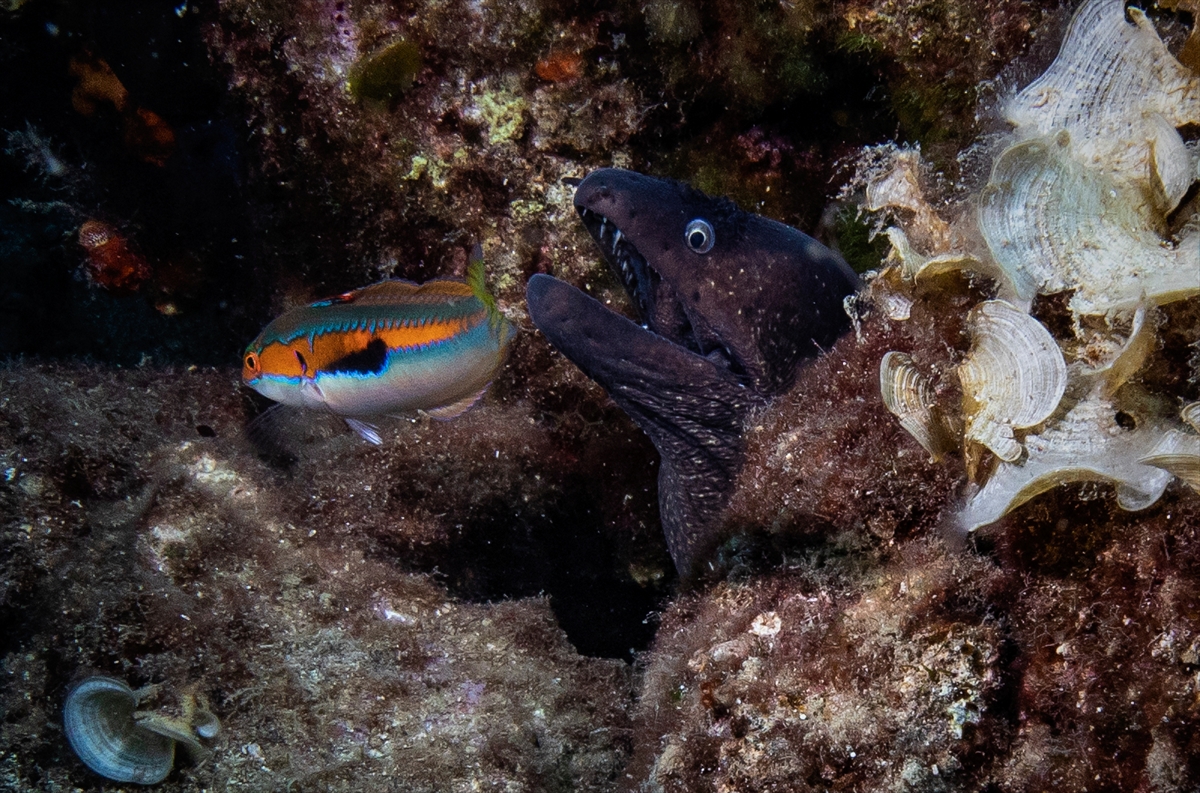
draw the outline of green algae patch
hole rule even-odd
[[[477,104],[479,115],[488,128],[488,140],[492,145],[518,139],[523,132],[528,104],[523,97],[505,90],[484,93],[479,99]]]
[[[528,221],[545,214],[547,210],[546,204],[542,201],[521,199],[513,200],[509,205],[511,215],[515,221]]]
[[[401,39],[364,58],[353,66],[348,82],[348,89],[355,99],[385,102],[395,99],[411,87],[422,65],[420,50],[414,43]]]

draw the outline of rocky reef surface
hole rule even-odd
[[[1052,63],[1071,13],[1054,3],[846,2],[368,2],[237,0],[177,5],[18,1],[0,7],[5,73],[41,76],[0,85],[0,125],[6,133],[0,230],[5,281],[0,312],[0,789],[116,790],[77,761],[63,736],[61,710],[71,684],[93,673],[160,688],[152,709],[201,691],[222,726],[158,790],[614,791],[982,790],[1190,791],[1200,782],[1200,498],[1178,477],[1141,511],[1125,511],[1110,484],[1066,481],[964,536],[961,515],[1012,449],[1003,440],[1034,448],[1052,415],[979,448],[962,440],[960,365],[972,355],[974,306],[1017,297],[1076,365],[1102,366],[1136,346],[1141,364],[1121,376],[1154,399],[1114,403],[1112,432],[1136,430],[1143,413],[1186,435],[1178,408],[1200,399],[1198,298],[1124,300],[1112,322],[1077,317],[1099,303],[1094,292],[1008,292],[960,217],[971,214],[1005,148],[1047,144],[1013,139],[1006,103]],[[752,541],[725,547],[728,580],[677,593],[658,525],[653,448],[604,395],[533,332],[520,300],[529,275],[549,271],[620,307],[626,299],[574,216],[567,179],[610,164],[678,178],[836,242],[856,268],[881,271],[857,310],[858,325],[748,427],[749,450],[727,521]],[[236,385],[239,351],[281,309],[387,277],[460,276],[478,239],[503,311],[524,332],[483,405],[448,424],[420,417],[386,424],[383,449],[369,448],[323,416],[285,420],[286,451],[255,449],[244,428],[265,406]],[[1196,216],[1196,117],[1154,128],[1160,191],[1146,201],[1156,246],[1175,252]],[[923,448],[884,405],[879,366],[889,352],[907,354],[954,442]],[[1195,4],[1146,5],[1154,37],[1196,78]],[[1089,173],[1058,165],[1075,183],[1093,185]]]
[[[419,456],[469,471],[471,457],[490,465],[500,444],[511,455],[521,443],[502,443],[486,426],[521,428],[520,422],[492,422],[486,409],[457,427],[453,440],[428,422],[408,429],[406,444],[372,460],[356,437],[329,437],[290,473],[273,469],[247,446],[237,449],[244,411],[226,370],[157,371],[29,364],[4,370],[2,414],[5,480],[4,614],[9,645],[4,657],[3,783],[6,789],[70,790],[100,782],[73,760],[59,726],[65,685],[94,672],[164,688],[162,700],[190,686],[206,692],[222,726],[211,755],[163,784],[182,791],[241,786],[256,789],[552,790],[605,789],[622,769],[630,747],[631,668],[620,660],[584,657],[568,642],[545,596],[485,603],[453,598],[429,572],[406,572],[371,538],[380,523],[403,522],[389,533],[417,545],[437,545],[441,526],[435,517],[410,511],[401,518],[385,505],[396,498],[391,481]]]

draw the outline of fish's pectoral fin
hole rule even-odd
[[[374,445],[382,445],[382,439],[377,426],[367,422],[357,419],[348,417],[344,417],[345,424],[365,441]]]
[[[578,289],[549,276],[536,275],[528,281],[527,296],[530,317],[551,343],[598,383],[652,440],[662,459],[659,477],[659,495],[661,518],[672,557],[682,576],[695,575],[697,561],[720,541],[722,515],[743,460],[743,418],[760,400],[714,361],[698,355],[608,309]]]
[[[326,404],[325,396],[321,388],[312,377],[301,378],[300,389],[300,393],[310,407],[319,407]]]
[[[434,408],[427,409],[423,411],[434,419],[441,420],[449,420],[457,417],[466,412],[479,402],[489,387],[485,386],[474,394],[450,404]]]
[[[274,403],[250,420],[245,428],[245,438],[258,453],[267,457],[288,462],[295,460],[297,451],[293,442],[294,424],[300,420],[300,410],[278,403]]]

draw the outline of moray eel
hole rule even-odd
[[[577,186],[573,205],[630,297],[639,316],[637,323],[615,313],[576,288],[547,275],[534,275],[526,286],[530,317],[551,343],[601,386],[650,438],[660,454],[659,495],[661,518],[671,556],[684,579],[694,578],[722,538],[721,516],[743,461],[743,426],[748,412],[791,387],[798,363],[828,347],[850,326],[843,300],[859,288],[858,278],[836,253],[792,227],[738,209],[731,201],[708,196],[681,183],[616,169],[594,171]]]

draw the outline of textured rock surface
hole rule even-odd
[[[1198,576],[1200,557],[1200,499],[1181,481],[1171,485],[1158,505],[1134,514],[1118,509],[1113,492],[1091,484],[1060,487],[965,540],[952,525],[965,475],[957,457],[936,462],[886,413],[874,382],[865,383],[845,372],[876,369],[885,349],[903,349],[934,372],[966,352],[961,334],[940,338],[923,319],[941,300],[947,309],[966,295],[948,287],[914,303],[911,319],[897,323],[878,311],[865,318],[860,339],[848,337],[802,375],[791,399],[781,400],[759,417],[729,519],[738,527],[757,527],[759,542],[748,549],[729,544],[730,558],[746,560],[740,580],[679,598],[664,614],[646,669],[634,734],[655,736],[636,745],[631,770],[643,791],[794,790],[1028,790],[1057,786],[1088,791],[1189,790],[1200,781],[1200,747],[1193,738],[1200,715]],[[1197,332],[1191,312],[1177,307],[1170,320]],[[1172,361],[1188,355],[1183,343],[1166,354]],[[748,575],[765,561],[771,575]]]

